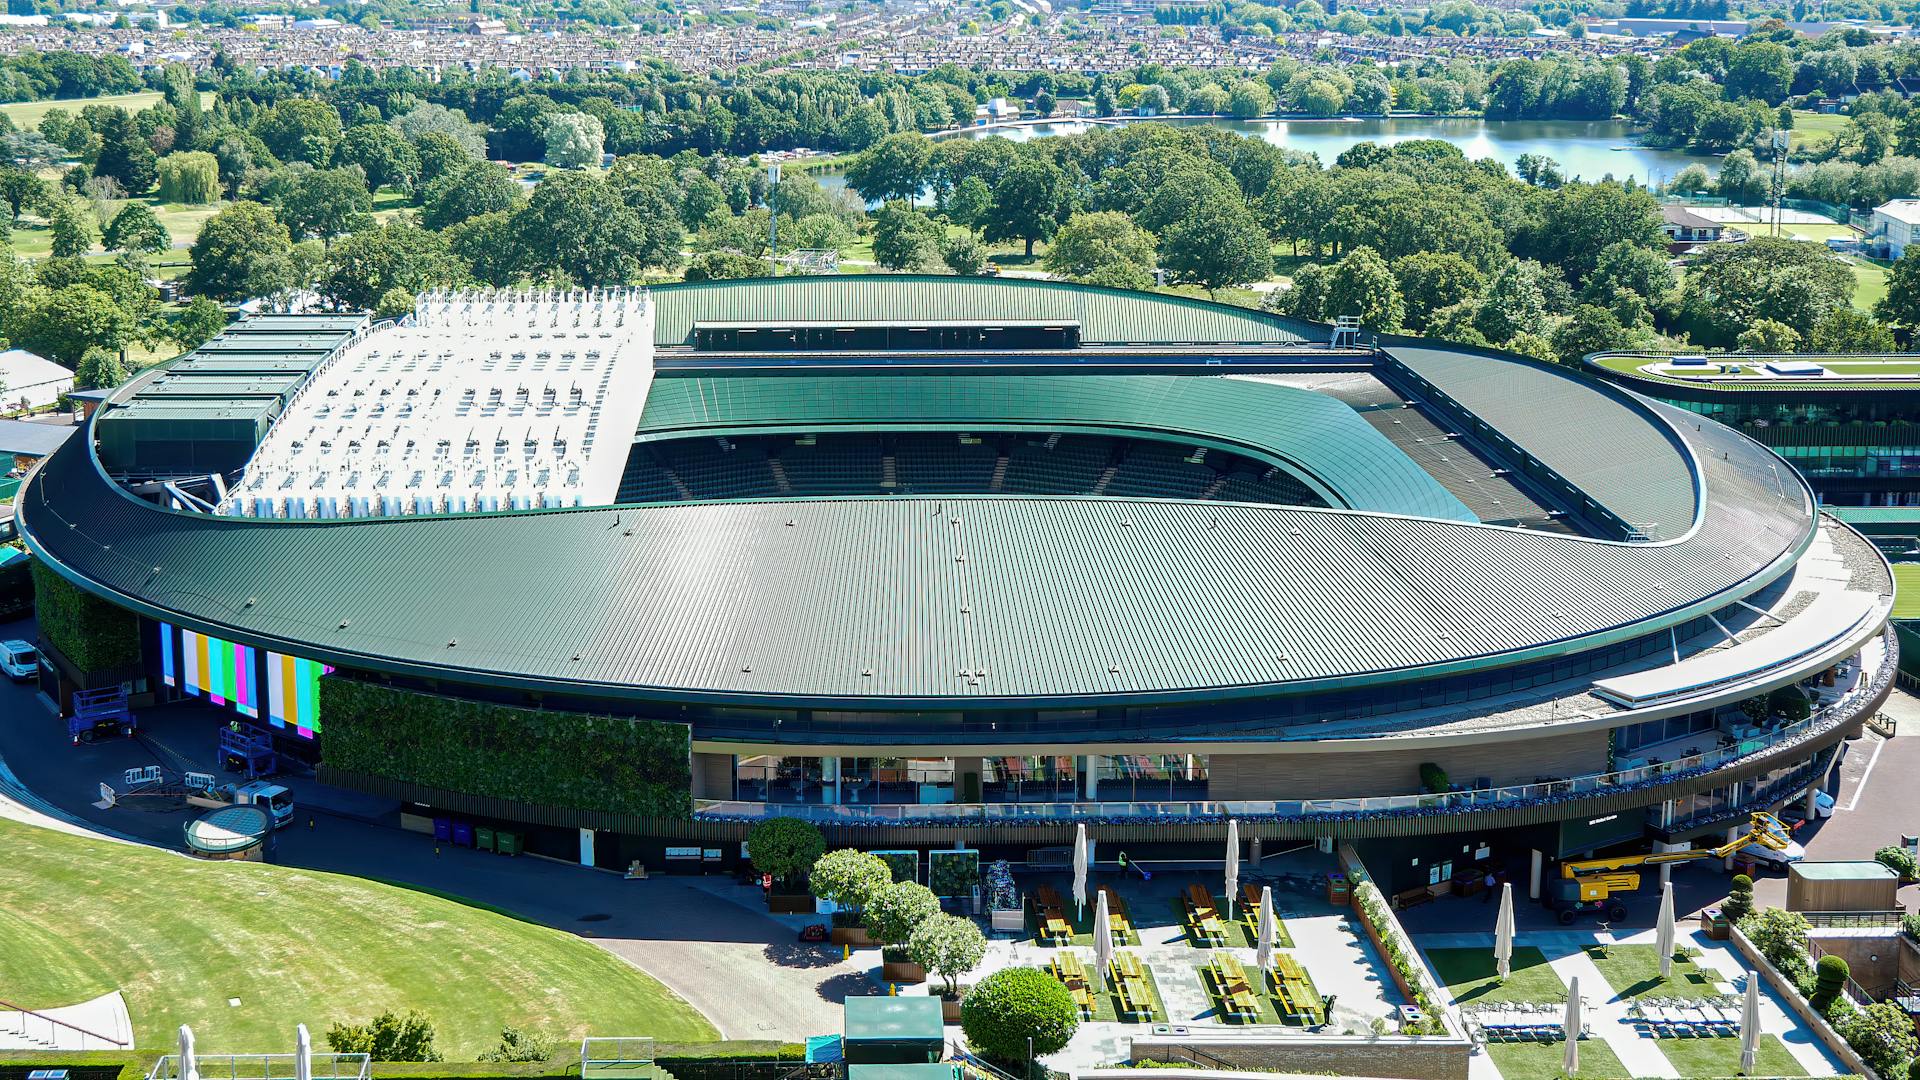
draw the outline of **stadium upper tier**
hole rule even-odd
[[[775,497],[735,499],[656,477],[653,503],[599,508],[294,520],[216,516],[142,497],[109,475],[89,438],[72,440],[34,475],[18,501],[23,534],[52,567],[120,605],[206,634],[355,669],[611,698],[824,708],[984,709],[1186,702],[1362,687],[1566,656],[1645,638],[1728,606],[1785,575],[1816,536],[1815,504],[1798,475],[1762,447],[1722,426],[1551,367],[1495,353],[1392,338],[1363,353],[1307,348],[1329,330],[1199,301],[1028,282],[874,277],[717,283],[652,289],[657,372],[636,426],[636,461],[703,439],[723,455],[751,450]],[[698,326],[800,319],[819,324],[1075,325],[1079,346],[989,353],[925,351],[884,358],[891,370],[847,370],[846,358],[778,357],[805,375],[739,368],[695,348]],[[1144,466],[1116,488],[1128,456],[1109,458],[1082,496],[1009,495],[1005,478],[1053,467],[1032,449],[1057,436],[1136,440]],[[1179,486],[1214,453],[1294,479],[1323,506],[1288,506]],[[911,455],[871,441],[844,452],[878,457],[846,482],[787,474],[783,449],[851,434],[904,438]],[[986,473],[986,493],[853,494],[942,453],[928,435],[953,438],[955,472]],[[1192,374],[1116,375],[1110,343]],[[1510,501],[1564,526],[1557,530],[1497,525]],[[1352,377],[1340,394],[1314,380]]]

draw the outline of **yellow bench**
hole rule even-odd
[[[1216,954],[1213,961],[1212,968],[1219,987],[1223,1008],[1229,1015],[1241,1018],[1257,1017],[1259,1011],[1252,988],[1249,984],[1244,970],[1238,960],[1227,954]]]

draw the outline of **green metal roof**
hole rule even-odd
[[[653,382],[640,426],[640,436],[683,435],[694,429],[736,431],[767,427],[815,430],[836,425],[975,425],[981,430],[1012,426],[1048,429],[1083,426],[1118,432],[1183,434],[1203,442],[1246,449],[1302,478],[1339,507],[1462,521],[1477,520],[1469,509],[1349,407],[1330,397],[1293,387],[1212,377],[1147,375],[936,375],[904,373],[875,375],[662,377]]]
[[[919,1040],[941,1043],[945,1039],[940,1000],[931,996],[887,997],[852,996],[845,999],[843,1013],[843,1038],[850,1043],[873,1041],[893,1042]]]
[[[802,276],[746,282],[722,281],[657,286],[650,290],[655,306],[655,342],[663,347],[689,343],[694,322],[844,321],[861,322],[978,321],[982,319],[1078,322],[1083,343],[1295,343],[1306,340],[1326,341],[1327,329],[1253,310],[1166,295],[1025,279],[900,275],[857,275],[853,276]]]

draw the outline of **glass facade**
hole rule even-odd
[[[1709,393],[1706,401],[1677,400],[1655,391],[1676,406],[1732,426],[1791,462],[1829,501],[1839,505],[1920,505],[1920,392],[1891,388],[1887,390],[1856,393],[1807,393],[1785,400],[1765,391],[1726,391]]]

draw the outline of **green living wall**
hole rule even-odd
[[[320,710],[327,720],[322,754],[328,767],[478,796],[595,811],[684,818],[691,814],[690,732],[685,725],[513,707],[415,692],[330,675],[320,680]]]
[[[84,591],[36,560],[32,567],[35,596],[35,613],[41,637],[83,673],[110,671],[137,665],[142,656],[137,616]]]

